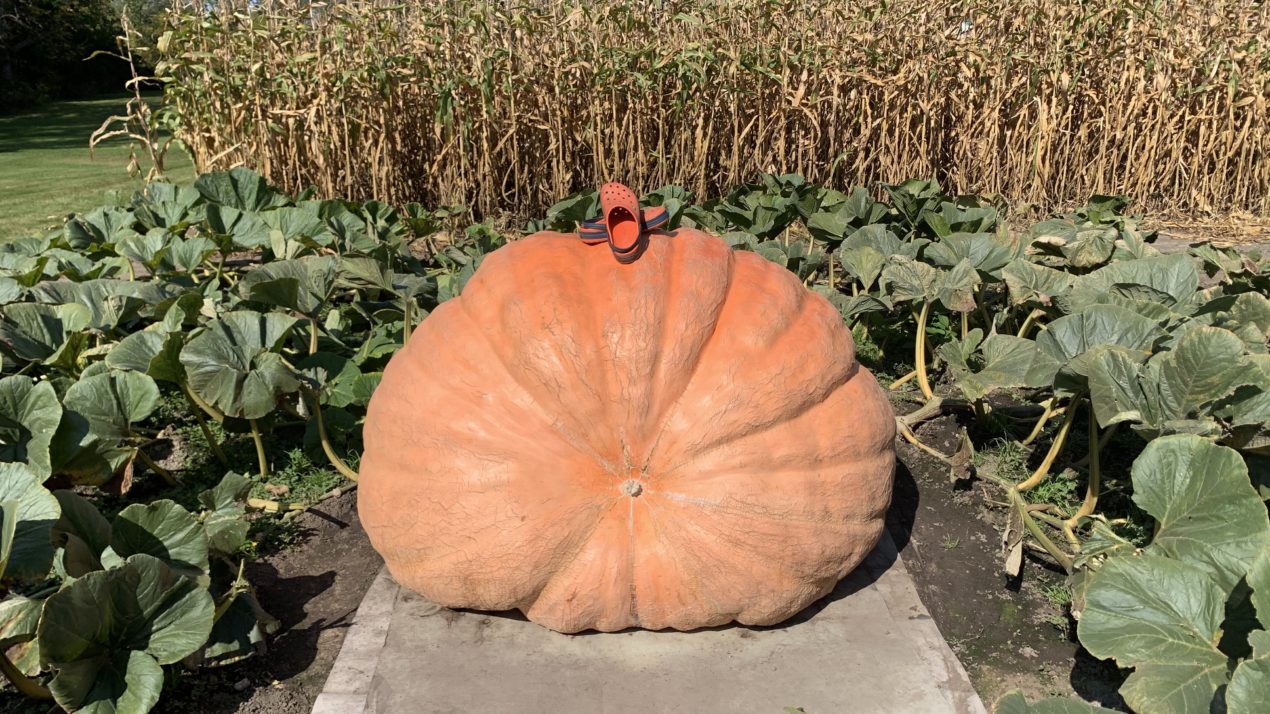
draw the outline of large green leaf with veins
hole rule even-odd
[[[36,382],[27,376],[11,376],[0,379],[0,460],[24,463],[37,476],[42,479],[51,475],[50,442],[61,420],[63,410],[52,385],[47,382]]]
[[[198,519],[172,500],[163,499],[146,504],[132,504],[118,514],[112,524],[110,547],[104,551],[101,560],[108,569],[130,556],[142,553],[158,558],[177,572],[197,578],[207,571],[209,563],[209,548],[207,536]]]
[[[943,271],[909,257],[900,255],[892,255],[881,274],[881,284],[885,293],[897,303],[906,301],[923,302],[934,298],[942,277]]]
[[[1157,520],[1157,532],[1147,551],[1181,560],[1202,570],[1228,594],[1257,555],[1270,546],[1270,526],[1265,507],[1249,479],[1246,464],[1236,451],[1189,434],[1161,437],[1149,443],[1132,467],[1133,501]]]
[[[339,263],[332,256],[306,256],[295,259],[269,262],[247,272],[240,283],[240,290],[245,299],[270,306],[288,308],[314,318],[330,297],[339,276]]]
[[[1144,364],[1139,364],[1140,354],[1118,347],[1106,347],[1093,349],[1085,361],[1091,397],[1099,423],[1104,427],[1123,421],[1140,422],[1139,430],[1150,438],[1179,429],[1172,428],[1187,421],[1207,421],[1216,404],[1234,395],[1239,386],[1254,383],[1261,372],[1244,354],[1244,343],[1231,332],[1220,328],[1200,327],[1188,331],[1171,350],[1155,354]],[[1220,433],[1214,422],[1212,432]]]
[[[100,440],[115,441],[131,434],[130,425],[144,420],[152,414],[159,404],[160,394],[157,386],[152,378],[142,373],[130,371],[110,371],[83,378],[71,385],[63,400],[64,407],[81,415],[88,421],[92,435]]]
[[[950,375],[968,400],[979,400],[994,390],[1014,387],[1037,386],[1027,381],[1038,352],[1033,340],[995,333],[982,340],[979,347],[982,357],[982,367],[976,371],[969,363],[969,355],[964,353],[960,341],[953,340],[940,346],[938,352],[948,365]],[[977,328],[969,334],[973,336],[982,332]]]
[[[1135,668],[1119,691],[1132,709],[1141,714],[1189,714],[1208,711],[1218,689],[1227,682],[1227,657],[1215,647],[1224,614],[1225,597],[1220,587],[1200,568],[1161,555],[1112,557],[1094,574],[1085,594],[1085,606],[1077,628],[1081,642],[1096,658],[1114,658],[1119,666]]]
[[[41,480],[21,463],[0,463],[0,504],[3,508],[0,529],[9,535],[5,555],[0,560],[0,577],[8,579],[37,580],[48,574],[54,553],[49,531],[60,516],[60,508],[55,497],[41,485]]]
[[[276,313],[263,314],[252,311],[237,311],[228,313],[207,325],[203,332],[190,339],[181,352],[180,359],[185,366],[189,385],[201,398],[228,415],[248,419],[260,418],[273,411],[280,396],[297,390],[300,384],[277,351],[297,322],[296,318]]]
[[[927,246],[924,253],[925,257],[941,267],[952,267],[966,259],[977,270],[987,275],[1000,276],[1002,270],[1010,261],[1011,255],[1008,247],[996,241],[990,234],[980,233],[952,233]]]
[[[1030,302],[1043,306],[1054,304],[1055,300],[1070,290],[1074,277],[1065,272],[1039,265],[1023,259],[1015,259],[1003,268],[1002,275],[1007,285],[1011,300],[1015,305]]]
[[[1055,385],[1062,391],[1081,391],[1090,369],[1087,359],[1081,357],[1094,348],[1115,345],[1140,354],[1143,359],[1151,353],[1152,345],[1165,334],[1154,321],[1123,308],[1106,305],[1097,305],[1077,314],[1064,316],[1050,323],[1046,329],[1037,335],[1038,359],[1034,366],[1031,382],[1042,383],[1059,378]]]
[[[0,342],[8,353],[20,360],[28,362],[37,362],[69,369],[87,344],[87,335],[82,332],[90,325],[91,313],[86,306],[78,304],[54,305],[34,303],[11,303],[0,310]]]
[[[1141,286],[1150,290],[1149,295],[1157,297],[1171,307],[1187,303],[1199,288],[1199,274],[1194,260],[1187,254],[1174,254],[1113,263],[1085,275],[1077,277],[1063,305],[1066,312],[1077,312],[1095,304],[1106,302],[1106,297],[1115,286]]]
[[[38,634],[41,659],[56,673],[48,685],[57,703],[67,710],[92,714],[145,714],[157,703],[164,682],[161,665],[172,664],[203,647],[212,628],[214,603],[207,589],[173,571],[156,558],[145,554],[132,556],[118,568],[87,573],[48,598]]]
[[[227,171],[216,171],[203,174],[194,182],[194,188],[210,202],[222,206],[245,211],[261,211],[290,204],[292,200],[285,193],[270,185],[263,177],[251,170],[244,167],[237,167]]]

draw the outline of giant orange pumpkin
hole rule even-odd
[[[873,376],[855,361],[852,340],[836,310],[785,270],[751,252],[735,252],[718,238],[688,229],[648,235],[639,259],[623,265],[605,247],[585,244],[574,234],[540,233],[490,254],[460,296],[437,307],[390,363],[369,407],[359,489],[360,518],[397,582],[444,606],[491,610],[520,609],[531,620],[557,631],[692,628],[728,623],[780,623],[832,589],[876,545],[890,497],[894,463],[892,410]]]

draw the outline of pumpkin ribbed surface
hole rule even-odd
[[[605,248],[583,245],[574,234],[540,233],[491,253],[460,295],[436,308],[389,364],[369,407],[358,497],[361,520],[397,582],[444,606],[494,610],[521,609],[530,620],[562,632],[635,627],[689,629],[726,623],[771,624],[788,618],[830,590],[874,548],[892,492],[894,420],[887,398],[872,376],[855,361],[851,336],[828,301],[804,288],[794,275],[750,252],[734,252],[718,238],[687,229],[651,236],[646,252],[633,264],[620,265]]]

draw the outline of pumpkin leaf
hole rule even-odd
[[[186,369],[189,386],[203,399],[228,415],[246,419],[260,418],[272,412],[280,395],[297,391],[299,383],[276,351],[297,323],[295,318],[275,313],[265,314],[244,310],[228,313],[207,325],[203,332],[190,339],[181,352],[180,360]]]
[[[845,245],[836,251],[835,256],[849,274],[860,282],[864,287],[866,291],[872,288],[880,275],[886,262],[886,257],[876,249],[870,246],[863,246],[847,247]]]
[[[1011,262],[1010,248],[997,242],[991,235],[982,233],[951,233],[925,247],[924,257],[941,267],[950,268],[964,261],[968,261],[976,270],[986,275],[998,277],[1005,266]],[[989,209],[995,215],[995,209]]]
[[[1224,614],[1224,596],[1221,588],[1200,568],[1160,555],[1112,557],[1094,574],[1085,594],[1085,606],[1077,628],[1081,642],[1096,658],[1114,658],[1119,666],[1135,668],[1119,691],[1135,711],[1184,714],[1208,710],[1217,691],[1227,680],[1227,657],[1214,646]]]
[[[184,342],[183,335],[179,332],[165,332],[161,330],[149,329],[129,334],[113,347],[106,355],[105,363],[113,369],[128,370],[148,375],[156,380],[181,384],[185,378],[185,370],[179,358]]]
[[[0,578],[38,581],[49,573],[54,553],[49,531],[60,516],[60,508],[55,497],[41,485],[41,480],[22,464],[12,463],[0,463],[0,520],[0,531],[5,534],[3,552],[0,556]]]
[[[1204,571],[1227,593],[1231,591],[1257,555],[1270,545],[1270,526],[1264,505],[1249,480],[1246,464],[1236,451],[1190,435],[1164,436],[1149,443],[1132,467],[1133,501],[1157,520],[1157,532],[1146,552],[1177,558]]]
[[[89,326],[91,314],[87,307],[77,304],[53,305],[34,303],[13,303],[0,310],[0,342],[8,353],[21,361],[41,363],[66,369],[70,369],[87,344],[87,336],[81,332]]]
[[[59,490],[54,492],[60,508],[60,516],[52,528],[51,537],[54,545],[63,549],[62,564],[67,574],[74,579],[89,572],[102,569],[101,555],[111,544],[111,525],[90,502],[70,490]]]
[[[206,208],[207,216],[206,226],[210,228],[214,235],[228,241],[235,247],[248,250],[260,248],[269,244],[270,228],[256,213],[227,206],[212,204]]]
[[[50,443],[62,417],[63,410],[52,385],[47,382],[36,382],[28,377],[16,375],[0,379],[0,460],[25,464],[30,471],[42,480],[51,474]]]
[[[335,258],[328,256],[307,256],[302,258],[269,262],[261,265],[246,273],[240,283],[240,289],[244,299],[265,305],[288,308],[310,317],[315,317],[329,298],[339,275],[339,265]]]
[[[246,513],[244,502],[251,488],[251,482],[241,475],[232,472],[225,475],[215,488],[201,492],[198,498],[201,505],[209,511],[203,516],[203,524],[210,551],[225,556],[231,556],[239,550],[247,540],[249,523],[241,517]]]
[[[115,569],[87,573],[48,598],[38,632],[41,659],[56,673],[48,685],[57,703],[65,709],[93,714],[144,713],[157,703],[163,684],[162,665],[175,663],[202,647],[212,629],[214,602],[205,588],[177,574],[158,559],[142,553],[129,558]]]
[[[1253,650],[1252,656],[1240,662],[1233,672],[1226,694],[1227,713],[1232,714],[1255,714],[1264,710],[1266,703],[1270,701],[1270,632],[1258,630],[1248,634]]]
[[[896,303],[911,301],[918,302],[928,301],[935,296],[937,287],[941,281],[943,272],[927,264],[906,256],[892,255],[881,274],[881,286]]]
[[[291,200],[288,195],[270,185],[263,177],[251,170],[244,167],[237,167],[227,171],[214,171],[203,174],[194,182],[194,187],[207,201],[220,206],[246,211],[261,211],[290,204]]]
[[[109,568],[138,553],[143,553],[161,560],[176,572],[196,578],[205,574],[209,566],[209,554],[208,537],[197,518],[171,500],[163,499],[146,504],[132,504],[118,514],[112,524],[110,546],[102,554],[102,564]]]
[[[976,308],[975,291],[982,281],[976,269],[968,259],[963,259],[951,269],[941,275],[936,287],[938,300],[948,309],[957,312],[970,312]]]
[[[940,346],[937,351],[948,365],[950,374],[966,398],[973,401],[981,399],[994,390],[1035,385],[1028,381],[1037,353],[1037,347],[1033,341],[1013,336],[994,333],[983,340],[980,346],[983,362],[981,370],[974,370],[969,363],[969,355],[963,350],[960,341],[953,340]]]
[[[1160,300],[1167,307],[1182,305],[1188,302],[1199,288],[1199,276],[1194,260],[1186,254],[1173,254],[1135,260],[1116,262],[1075,279],[1070,292],[1066,297],[1063,307],[1066,312],[1076,312],[1096,304],[1104,303],[1113,288],[1119,287],[1122,295],[1131,296],[1127,290],[1137,289],[1143,299]]]
[[[1105,305],[1097,305],[1077,314],[1064,316],[1055,320],[1036,337],[1040,357],[1035,363],[1031,381],[1041,384],[1055,379],[1055,387],[1060,391],[1070,392],[1083,391],[1092,357],[1081,359],[1090,350],[1101,346],[1116,345],[1146,357],[1157,340],[1165,335],[1154,321],[1120,307]]]
[[[159,404],[160,393],[153,379],[145,374],[133,371],[110,371],[83,378],[71,385],[63,400],[64,407],[81,415],[88,421],[91,434],[97,439],[114,442],[131,434],[130,425],[144,420],[152,414]]]

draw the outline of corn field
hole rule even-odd
[[[171,12],[157,50],[157,75],[166,85],[163,116],[203,171],[246,164],[293,191],[312,186],[320,195],[464,204],[481,213],[503,208],[526,214],[603,180],[618,179],[644,190],[672,182],[709,195],[763,172],[801,172],[809,181],[848,185],[932,175],[956,192],[1001,195],[1014,205],[1044,208],[1078,202],[1092,194],[1127,193],[1140,208],[1172,215],[1270,210],[1270,7],[1254,0],[1169,1],[1091,0],[787,0],[541,0],[520,3],[444,0],[422,3],[219,0]]]

